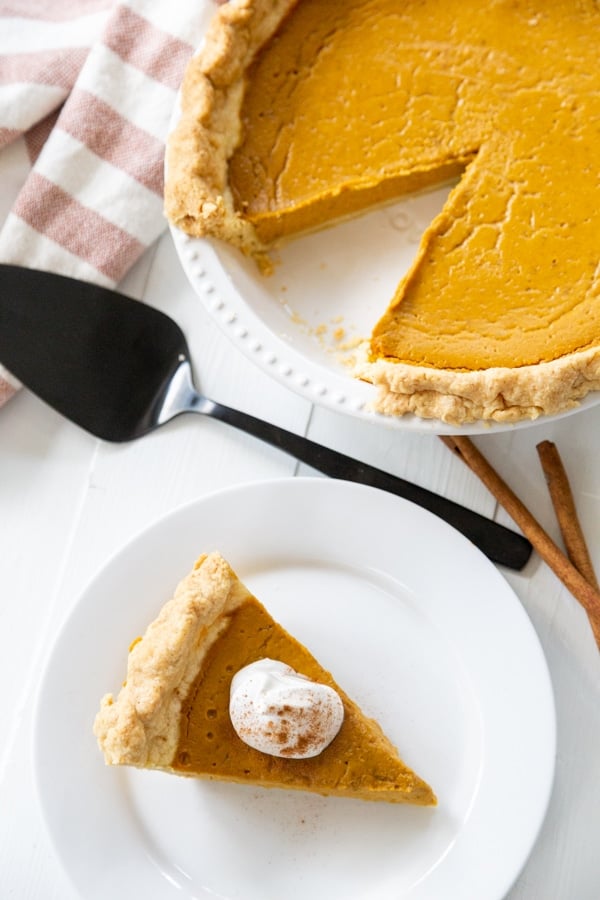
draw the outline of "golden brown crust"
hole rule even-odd
[[[165,197],[165,210],[170,222],[194,237],[211,235],[224,240],[255,256],[259,260],[266,250],[258,239],[253,226],[236,212],[229,185],[228,162],[240,138],[240,108],[243,95],[245,73],[256,52],[270,37],[297,0],[232,0],[217,11],[210,25],[200,54],[195,56],[188,67],[181,90],[181,117],[167,143]]]
[[[165,604],[155,621],[151,623],[143,637],[133,645],[128,658],[127,678],[116,699],[111,693],[104,696],[94,724],[94,732],[108,765],[154,766],[168,768],[176,750],[179,734],[181,704],[199,670],[207,651],[227,624],[227,615],[250,595],[223,558],[216,552],[199,559],[193,571],[178,586],[172,599]]]
[[[544,364],[511,368],[493,368],[471,372],[456,372],[416,366],[384,359],[358,362],[355,371],[356,376],[378,386],[378,395],[373,405],[375,410],[385,415],[398,416],[413,413],[423,418],[436,418],[446,423],[460,425],[482,420],[510,423],[528,418],[535,419],[542,415],[553,415],[575,408],[588,393],[600,389],[600,348],[590,348]]]

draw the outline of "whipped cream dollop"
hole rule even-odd
[[[328,746],[340,730],[344,716],[344,707],[337,692],[325,684],[314,682],[280,661],[264,658],[245,667],[236,673],[231,683],[229,712],[232,724],[240,739],[253,748],[273,756],[300,759],[316,756]]]

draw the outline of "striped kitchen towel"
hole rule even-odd
[[[164,145],[178,87],[186,64],[199,41],[217,0],[0,0],[0,191],[3,177],[3,148],[17,139],[25,143],[31,167],[0,232],[0,262],[47,270],[108,286],[115,286],[144,251],[166,228],[162,202]],[[14,393],[19,384],[0,366],[0,405]]]

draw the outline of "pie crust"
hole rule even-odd
[[[104,695],[93,728],[107,764],[158,769],[185,776],[315,792],[326,795],[418,805],[435,805],[436,799],[430,787],[404,763],[376,721],[368,719],[310,653],[269,616],[268,612],[240,581],[222,556],[215,552],[200,558],[191,574],[184,579],[141,638],[133,642],[129,653],[126,679],[117,696]],[[249,747],[236,735],[229,717],[230,682],[238,670],[264,656],[275,658],[315,681],[325,683],[338,692],[344,706],[344,720],[337,736],[319,755],[304,759],[277,758]]]
[[[242,108],[248,71],[255,57],[300,0],[233,0],[218,9],[199,54],[191,61],[181,90],[181,117],[168,143],[165,206],[169,221],[193,236],[216,236],[252,256],[266,273],[271,268],[270,249],[277,242],[241,213],[235,201],[230,176],[230,164],[242,139]],[[589,280],[589,333],[582,345],[551,358],[511,364],[460,365],[460,361],[446,366],[431,365],[425,360],[406,359],[389,348],[379,323],[370,342],[366,342],[355,371],[357,377],[379,386],[374,408],[387,415],[398,416],[410,413],[456,425],[485,419],[506,423],[574,409],[589,392],[600,389],[600,323],[593,333],[600,303],[600,257],[589,260],[590,247],[582,248],[581,277]],[[404,294],[432,262],[430,248],[449,224],[442,214],[423,235],[419,253],[389,309],[403,310]],[[523,7],[533,24],[552,14],[541,0],[529,0]],[[600,36],[600,12],[590,0],[572,15],[585,14]],[[533,259],[538,250],[532,249],[532,279],[557,260]],[[557,283],[551,298],[560,306],[573,285]],[[476,155],[479,147],[472,146],[453,158],[465,164]],[[485,221],[477,237],[485,241],[494,239]],[[564,92],[564,105],[572,104],[576,115],[574,95]],[[568,193],[570,173],[566,171],[561,189]],[[577,237],[565,252],[577,253]],[[425,186],[428,180],[412,182],[408,178],[407,185]],[[461,7],[460,15],[471,16],[470,9]],[[397,327],[400,332],[407,323],[401,318]],[[598,80],[597,69],[586,77]],[[563,4],[565,16],[570,15],[570,6]],[[524,334],[531,325],[528,321],[522,326]],[[571,227],[566,213],[564,229]],[[600,223],[597,205],[594,220]],[[555,94],[563,97],[559,84]],[[566,48],[576,54],[577,48]]]

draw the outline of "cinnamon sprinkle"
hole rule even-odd
[[[270,730],[267,735],[277,743],[279,749],[278,755],[282,757],[295,757],[299,754],[304,757],[310,751],[315,751],[322,746],[326,735],[329,731],[329,727],[332,714],[329,708],[320,704],[309,707],[294,707],[287,704],[281,707],[272,706],[268,711],[272,717],[268,723]],[[255,724],[248,724],[239,729],[239,735],[243,738],[254,738],[260,731]],[[293,733],[297,733],[294,742],[290,744],[290,738]]]

